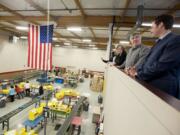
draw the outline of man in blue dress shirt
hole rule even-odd
[[[145,81],[155,87],[177,98],[178,98],[180,90],[179,84],[180,80],[180,36],[176,35],[171,32],[171,30],[173,26],[174,20],[173,16],[164,14],[157,17],[155,19],[152,23],[152,26],[151,31],[154,36],[158,36],[159,38],[156,43],[152,48],[149,53],[145,59],[144,63],[142,65],[135,69],[131,69],[130,74],[132,76]]]

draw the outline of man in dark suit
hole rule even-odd
[[[136,77],[141,80],[143,80],[155,87],[177,98],[180,91],[179,89],[180,69],[180,36],[175,35],[171,32],[171,28],[173,27],[174,20],[172,16],[170,15],[161,15],[157,17],[156,17],[152,24],[152,26],[151,30],[152,34],[159,37],[155,45],[154,45],[145,59],[144,63],[136,69],[132,69],[130,75],[134,77]]]

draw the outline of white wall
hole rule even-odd
[[[27,69],[26,64],[27,66],[27,42],[21,41],[15,44],[16,43],[9,43],[9,37],[6,35],[3,36],[1,33],[0,38],[0,73],[3,72],[15,71],[18,70]]]
[[[101,60],[101,56],[102,57],[105,55],[106,51],[100,50],[90,50],[84,49],[70,48],[57,47],[53,48],[53,65],[58,66],[73,66],[80,69],[85,68],[91,70],[100,71],[104,71],[105,65]]]
[[[104,117],[105,115],[104,122],[104,135],[180,135],[180,127],[179,129],[180,121],[180,112],[155,95],[137,82],[116,68],[114,67],[108,67],[105,75],[106,83],[105,88]]]
[[[82,69],[85,68],[91,70],[100,71],[104,71],[104,68],[105,64],[101,61],[101,57],[105,56],[105,54],[106,52],[102,50],[89,50],[85,49],[69,48],[58,47],[54,47],[53,50],[53,65],[58,66],[71,66]],[[16,43],[9,43],[8,35],[7,35],[0,33],[0,66],[0,73],[3,72],[15,71],[18,70],[27,69],[27,41],[23,41],[21,40]]]

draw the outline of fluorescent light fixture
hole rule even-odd
[[[24,39],[28,39],[28,37],[26,36],[22,36],[19,38]]]
[[[92,41],[91,39],[85,39],[81,40],[84,42],[88,42],[88,43]]]
[[[151,27],[152,25],[152,23],[142,23],[142,26]]]
[[[151,27],[152,25],[152,23],[142,23],[142,26]],[[175,24],[174,23],[173,28],[180,28],[180,24]]]
[[[57,41],[58,39],[59,38],[53,37],[53,41]]]
[[[174,24],[173,27],[176,28],[180,28],[180,24]]]
[[[118,43],[123,44],[129,44],[131,42],[127,41],[121,41]]]
[[[68,46],[72,44],[68,42],[65,42],[64,45],[68,45]]]
[[[55,45],[55,47],[59,47],[61,45]]]
[[[26,31],[28,30],[28,27],[24,26],[16,26],[16,29]]]
[[[67,29],[68,31],[81,32],[82,30],[82,28],[80,27],[68,27]]]
[[[94,47],[97,46],[92,44],[88,46]]]

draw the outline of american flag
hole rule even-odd
[[[29,25],[28,40],[28,67],[35,69],[44,70],[51,70],[52,68],[52,45],[53,29],[53,25],[45,26],[39,26],[31,24]]]

